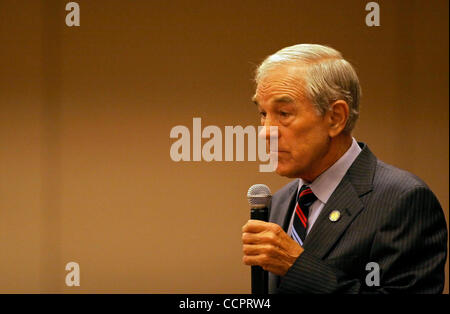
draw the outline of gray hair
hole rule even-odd
[[[344,130],[350,132],[354,127],[359,115],[359,103],[361,95],[361,89],[357,75],[351,64],[342,57],[341,53],[334,49],[326,46],[314,44],[300,44],[284,48],[266,58],[259,66],[256,71],[255,81],[258,84],[262,77],[271,69],[279,65],[297,65],[305,67],[305,84],[304,89],[305,95],[316,107],[319,113],[323,115],[328,110],[331,103],[337,100],[345,100],[349,106],[349,117]]]

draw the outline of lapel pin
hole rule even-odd
[[[329,218],[329,219],[331,222],[335,222],[339,220],[341,215],[340,211],[336,210],[334,210],[330,213]]]

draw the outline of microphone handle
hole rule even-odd
[[[251,286],[252,294],[268,294],[268,272],[263,269],[262,267],[258,266],[251,266]],[[268,208],[252,208],[250,218],[254,220],[261,220],[267,222],[269,217],[268,212]]]

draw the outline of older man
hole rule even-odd
[[[256,76],[257,87],[254,100],[260,112],[262,126],[278,126],[278,175],[296,179],[274,194],[270,210],[270,222],[250,220],[242,227],[243,262],[248,265],[259,265],[269,272],[269,293],[441,293],[444,285],[444,266],[446,258],[447,227],[442,209],[438,201],[426,184],[414,175],[384,163],[376,158],[366,144],[357,142],[351,135],[359,113],[360,88],[357,75],[352,67],[338,51],[326,46],[303,44],[285,48],[270,56],[259,66]]]

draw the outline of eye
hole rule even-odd
[[[283,117],[288,117],[290,114],[289,113],[284,111],[280,111],[280,116]]]

